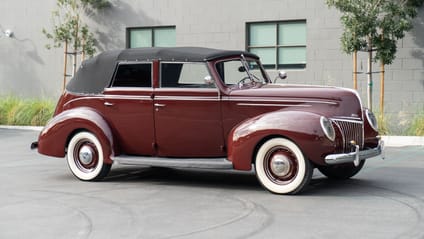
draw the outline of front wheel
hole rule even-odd
[[[290,140],[283,138],[273,138],[261,145],[256,155],[255,164],[256,175],[261,184],[268,190],[277,194],[295,194],[301,192],[309,182],[313,173],[313,168],[309,160],[305,158],[302,152],[298,146]]]
[[[102,147],[100,142],[94,134],[87,132],[81,132],[74,135],[70,141],[68,145],[67,156],[67,162],[70,169],[73,174],[79,179],[84,181],[88,181],[99,180],[106,176],[110,170],[111,166],[110,164],[104,164],[104,156]]]

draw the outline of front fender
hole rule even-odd
[[[320,125],[320,115],[314,113],[298,111],[276,111],[261,115],[243,122],[236,126],[230,133],[228,139],[228,159],[232,161],[234,169],[245,170],[251,170],[251,166],[255,159],[256,152],[262,143],[271,138],[278,137],[283,137],[289,139],[299,146],[306,157],[317,164],[324,164],[324,156],[330,152],[335,151],[336,144],[328,139],[325,135]]]
[[[108,155],[104,160],[105,163],[112,163],[110,156],[114,155],[113,147],[114,145],[112,131],[103,117],[91,108],[83,107],[64,111],[50,120],[40,133],[38,141],[38,153],[55,157],[64,157],[66,153],[65,149],[70,138],[76,131],[89,131],[97,136],[103,147],[104,155]]]

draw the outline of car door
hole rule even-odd
[[[152,63],[148,62],[142,63],[133,63],[122,63],[117,66],[111,86],[104,91],[104,101],[103,112],[107,117],[108,122],[113,130],[115,139],[121,154],[134,155],[155,155],[154,142],[153,103],[152,94]]]
[[[172,63],[162,62],[160,65],[160,86],[154,91],[154,108],[155,132],[157,152],[159,156],[168,157],[221,157],[225,155],[224,140],[222,130],[220,96],[219,92],[210,76],[205,63],[196,63],[192,62],[178,63]]]

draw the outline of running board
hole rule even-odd
[[[227,160],[226,158],[174,158],[152,157],[145,157],[135,156],[121,155],[116,157],[112,157],[112,160],[117,163],[125,165],[141,165],[158,167],[179,168],[188,168],[211,169],[233,169],[232,162]]]

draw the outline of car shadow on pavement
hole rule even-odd
[[[129,166],[115,169],[111,171],[110,175],[102,181],[106,183],[109,182],[113,183],[122,182],[176,186],[223,189],[233,190],[266,191],[260,184],[257,179],[254,172],[236,171],[231,170],[225,171],[218,171],[191,169],[174,169],[154,167],[143,167]],[[350,193],[357,190],[361,184],[367,184],[362,180],[353,178],[348,180],[332,180],[322,176],[311,178],[310,185],[299,195],[322,195],[329,194],[329,195]]]
[[[153,167],[143,167],[130,166],[114,169],[110,172],[109,176],[102,181],[107,182],[128,182],[156,184],[171,186],[185,186],[196,187],[230,189],[253,190],[264,190],[256,178],[254,172],[235,171],[231,170],[225,171],[203,170],[195,169],[176,169]]]

